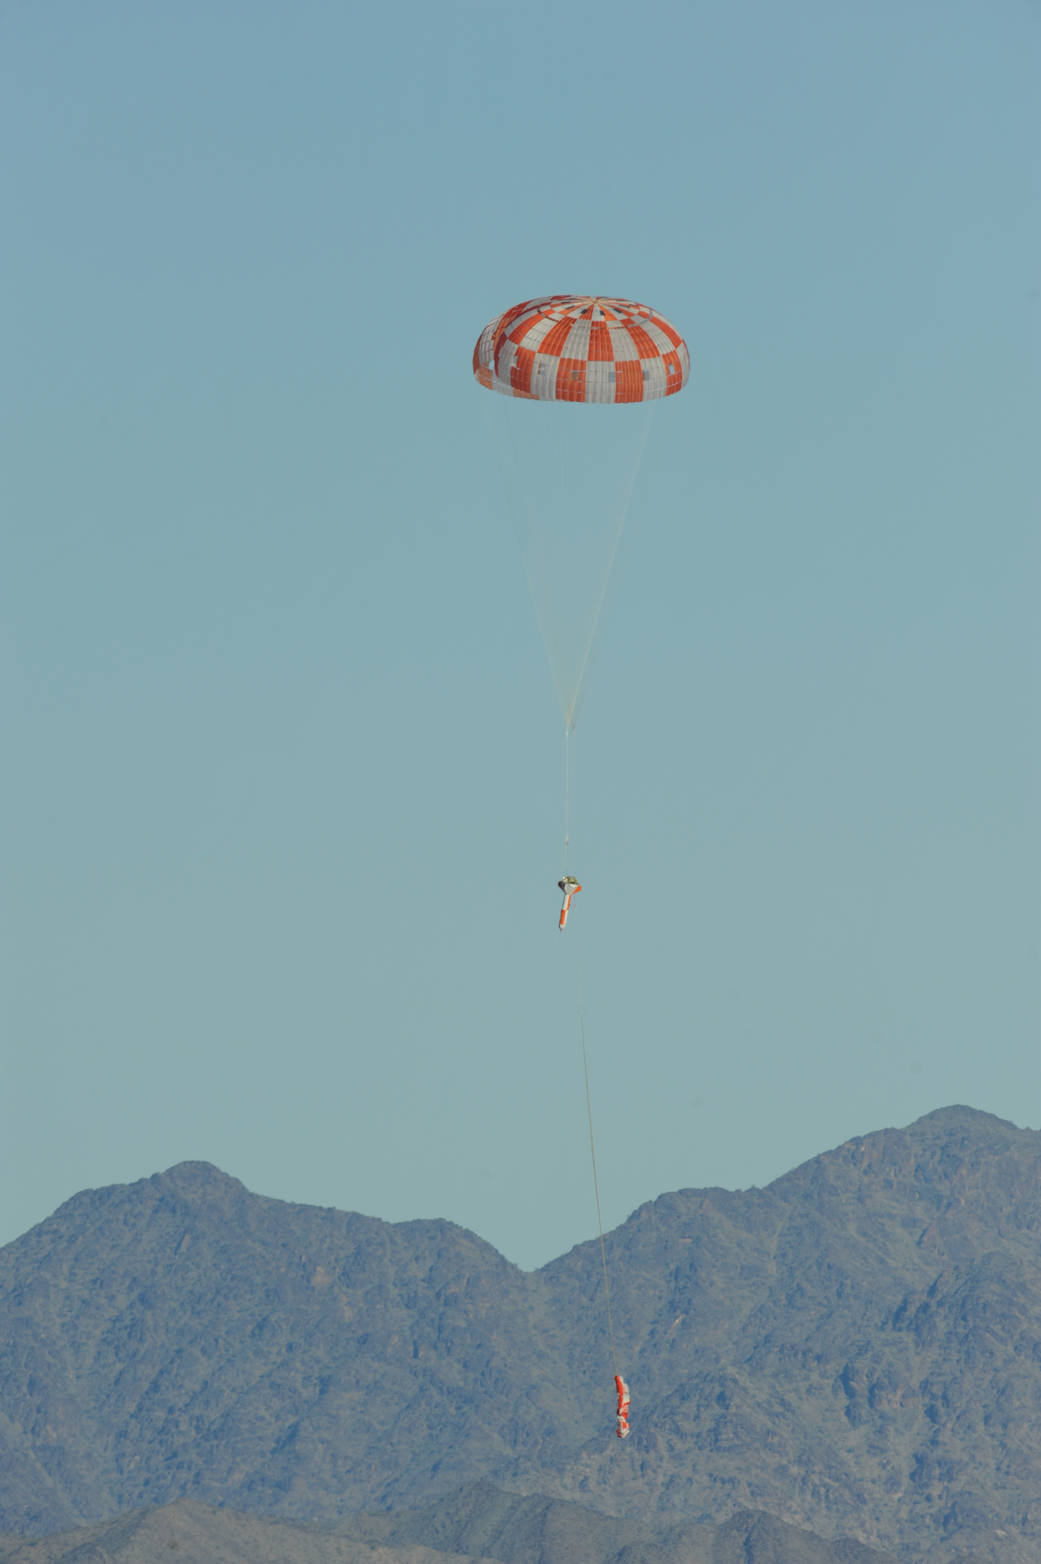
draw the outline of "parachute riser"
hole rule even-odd
[[[570,816],[570,771],[569,748],[570,733],[573,726],[573,719],[565,728],[564,798],[564,873],[567,877],[569,866]]]

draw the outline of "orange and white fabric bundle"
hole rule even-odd
[[[563,892],[564,898],[559,918],[559,931],[564,930],[573,897],[582,890],[582,886],[573,876],[565,875],[558,883],[558,888]]]
[[[617,1424],[616,1431],[618,1439],[625,1439],[630,1433],[629,1421],[630,1394],[627,1383],[621,1376],[616,1374],[614,1379],[617,1395]]]

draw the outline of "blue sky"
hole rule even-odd
[[[672,1187],[762,1184],[831,1144],[955,1101],[1041,1125],[1039,936],[1038,11],[1024,0],[978,3],[518,4],[116,3],[7,5],[0,16],[2,267],[0,689],[5,721],[1,1242],[25,1230],[79,1188],[135,1179],[188,1157],[212,1161],[260,1192],[397,1219],[441,1215],[474,1229],[522,1265],[540,1264],[594,1231],[576,1017],[575,965],[585,1000],[606,1222]],[[557,937],[563,735],[470,352],[484,321],[517,300],[554,291],[617,293],[653,304],[683,329],[695,357],[691,386],[656,411],[573,744],[572,865],[586,886],[564,941]]]

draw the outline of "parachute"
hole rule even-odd
[[[520,398],[575,403],[621,403],[644,402],[675,394],[686,386],[690,373],[690,349],[673,325],[650,307],[621,298],[559,294],[528,300],[502,313],[487,325],[475,345],[473,358],[474,376],[484,388]]]
[[[494,392],[513,453],[502,488],[520,543],[540,629],[565,724],[564,787],[564,873],[557,883],[564,898],[557,925],[563,932],[573,899],[583,888],[567,868],[570,837],[570,733],[574,727],[602,611],[647,436],[647,420],[610,413],[601,421],[598,409],[656,402],[682,391],[690,378],[691,356],[684,338],[664,316],[646,305],[619,297],[557,294],[526,300],[495,316],[481,331],[473,351],[473,376],[484,390]],[[576,982],[590,1149],[608,1332],[616,1398],[616,1432],[619,1440],[629,1437],[629,1386],[618,1372],[593,1125],[581,984]],[[571,404],[591,411],[561,413],[549,405],[541,417],[537,404]]]
[[[672,323],[649,306],[618,297],[557,294],[526,300],[500,313],[483,328],[473,350],[473,375],[482,388],[500,394],[485,401],[490,421],[496,422],[505,471],[500,496],[516,530],[542,638],[567,730],[575,725],[611,576],[648,435],[651,405],[682,390],[690,378],[691,358],[686,342]],[[584,407],[586,412],[562,413],[561,404]],[[632,404],[644,404],[642,416]]]

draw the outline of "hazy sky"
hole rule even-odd
[[[668,1188],[760,1184],[841,1140],[957,1101],[1041,1125],[1038,350],[1040,12],[1026,0],[793,0],[409,4],[11,0],[0,8],[2,525],[3,906],[0,1242],[14,1238],[74,1192],[205,1158],[263,1193],[397,1219],[440,1215],[474,1229],[522,1265],[537,1265],[594,1232],[572,962],[581,966],[607,1223]],[[469,357],[484,321],[517,300],[554,291],[617,293],[648,302],[678,323],[695,355],[690,388],[657,409],[575,737],[571,864],[586,887],[560,939],[562,725],[503,492],[503,464]]]

